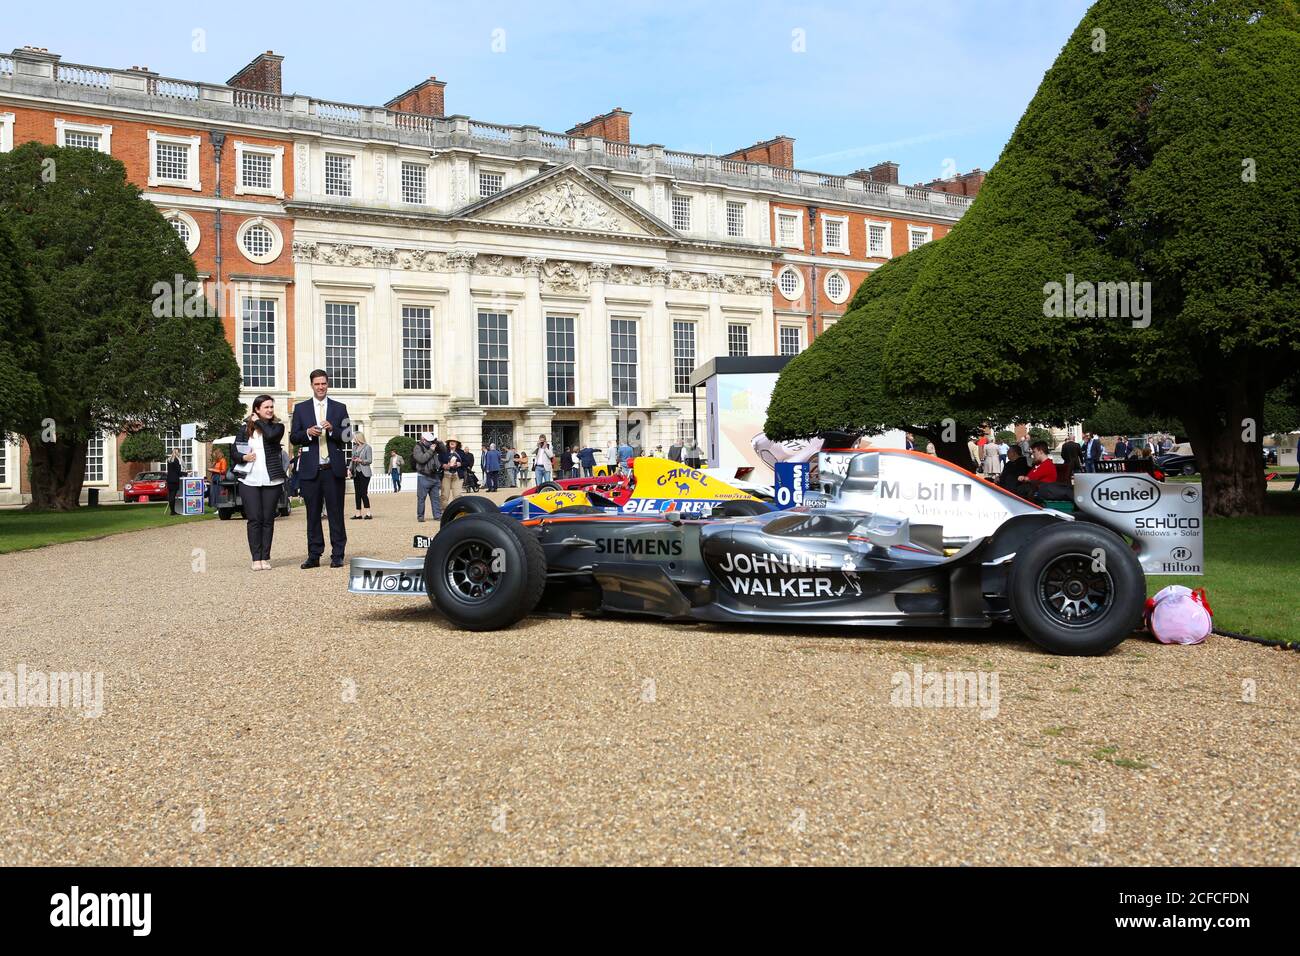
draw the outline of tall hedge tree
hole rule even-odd
[[[92,433],[142,428],[159,431],[193,421],[215,430],[227,427],[241,415],[239,370],[219,319],[208,309],[185,309],[185,293],[162,303],[155,286],[197,282],[195,267],[175,231],[127,179],[122,163],[98,151],[28,143],[0,156],[0,206],[14,233],[14,244],[0,247],[9,269],[22,268],[30,288],[39,349],[14,358],[0,352],[0,359],[40,382],[40,393],[18,413],[7,410],[3,426],[26,437],[32,456],[32,509],[76,509],[84,478],[87,444]]]
[[[1032,405],[1083,384],[1150,414],[1180,418],[1202,464],[1208,514],[1260,513],[1265,505],[1260,446],[1265,395],[1296,367],[1300,330],[1300,19],[1295,0],[1099,0],[1087,13],[1045,78],[975,203],[915,281],[889,339],[889,373],[933,395],[952,395],[974,405],[1000,393]],[[1089,318],[1091,292],[1116,304],[1106,283],[1149,282],[1150,297],[1117,314]],[[1075,291],[1071,310],[1052,298],[1070,284]]]
[[[31,292],[29,278],[20,257],[10,222],[9,211],[0,207],[0,439],[20,432],[21,424],[38,418],[44,405],[43,390],[37,371],[44,346]]]
[[[877,434],[893,429],[907,430],[932,442],[939,457],[968,468],[972,465],[967,441],[982,430],[983,422],[1041,421],[1061,425],[1088,406],[1081,394],[1072,402],[1062,395],[1039,407],[1009,402],[995,395],[984,396],[979,404],[963,403],[948,395],[911,387],[910,383],[889,377],[887,358],[889,337],[900,309],[926,265],[936,256],[946,239],[925,245],[881,267],[859,286],[844,316],[783,369],[769,404],[765,433],[776,439],[806,438],[825,432]]]

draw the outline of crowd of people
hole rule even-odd
[[[313,399],[295,404],[289,427],[276,418],[273,397],[258,395],[234,438],[229,461],[219,452],[214,453],[212,474],[218,481],[230,471],[236,476],[253,570],[269,570],[275,520],[284,486],[305,501],[308,555],[301,568],[319,567],[325,544],[322,515],[328,519],[332,567],[342,567],[347,537],[343,519],[345,481],[352,478],[354,498],[352,520],[374,520],[368,490],[376,468],[386,468],[393,491],[401,491],[408,462],[396,449],[376,462],[374,450],[360,433],[352,434],[350,450],[345,448],[348,417],[346,406],[328,397],[329,376],[320,368],[310,373]],[[455,438],[444,440],[425,430],[410,451],[416,480],[416,514],[418,522],[441,519],[443,508],[462,494],[541,485],[556,479],[591,477],[602,464],[612,473],[628,471],[632,459],[641,455],[664,457],[698,468],[702,462],[702,452],[697,443],[674,442],[666,452],[661,445],[647,451],[638,443],[621,440],[601,449],[587,445],[553,446],[549,435],[538,435],[531,449],[502,447],[490,442],[477,457]],[[181,478],[179,457],[173,453],[167,467],[169,498],[174,500]]]
[[[1158,435],[1143,439],[1130,440],[1128,436],[1120,436],[1109,449],[1100,436],[1090,432],[1084,432],[1082,441],[1067,439],[1059,448],[1060,462],[1056,462],[1046,441],[1015,440],[1008,442],[1006,433],[1000,437],[990,432],[969,439],[970,469],[1003,488],[1028,497],[1041,497],[1043,485],[1066,485],[1074,474],[1097,472],[1103,460],[1149,458],[1168,453],[1175,444],[1170,435]],[[908,435],[908,448],[913,447],[912,435]],[[933,455],[934,450],[931,444],[928,449]]]

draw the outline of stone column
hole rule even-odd
[[[587,335],[581,336],[581,356],[580,375],[585,386],[583,404],[597,408],[606,407],[610,404],[611,385],[609,334],[609,318],[605,298],[607,281],[611,265],[606,262],[592,262],[589,267],[590,320],[591,326]]]
[[[482,425],[486,412],[474,402],[470,403],[460,400],[454,400],[450,405],[443,434],[439,436],[445,440],[452,438],[459,440],[463,448],[471,452],[475,457],[475,471],[479,470],[482,446]]]
[[[546,382],[544,321],[541,302],[541,271],[547,259],[538,255],[523,258],[523,270],[525,278],[525,292],[521,320],[512,340],[512,353],[519,367],[518,381],[519,395],[525,407],[544,407]]]
[[[591,446],[603,452],[611,446],[617,443],[617,429],[619,418],[619,410],[611,406],[595,408],[591,414],[588,441]],[[598,457],[598,463],[604,460]]]
[[[721,273],[707,275],[708,291],[708,320],[697,341],[696,368],[713,358],[728,355],[727,322],[721,306],[724,278]]]
[[[649,318],[650,326],[642,336],[642,344],[648,354],[642,357],[641,364],[646,373],[639,398],[640,407],[648,408],[667,401],[672,393],[672,360],[671,317],[668,310],[666,293],[672,270],[664,266],[651,269],[652,291],[652,306]]]
[[[442,364],[446,371],[446,390],[452,397],[452,403],[462,401],[477,405],[478,395],[476,386],[477,368],[477,317],[474,311],[470,288],[472,270],[477,253],[455,250],[447,254],[447,263],[452,273],[449,293],[445,360]]]
[[[522,435],[516,434],[516,443],[529,457],[530,464],[537,445],[537,439],[539,435],[550,436],[554,414],[552,409],[548,407],[539,407],[533,406],[526,410],[524,418]]]

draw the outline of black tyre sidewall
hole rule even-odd
[[[497,505],[490,499],[483,496],[470,495],[457,498],[443,508],[440,520],[440,527],[445,527],[453,521],[470,514],[498,514],[499,510]]]
[[[1138,627],[1146,597],[1145,577],[1136,556],[1120,536],[1098,525],[1073,522],[1068,526],[1051,528],[1031,538],[1017,553],[1013,561],[1010,579],[1010,605],[1016,625],[1030,639],[1049,652],[1067,655],[1099,655],[1115,647]],[[1091,554],[1095,548],[1102,548],[1114,591],[1113,607],[1095,626],[1080,628],[1067,627],[1053,620],[1041,606],[1037,591],[1040,574],[1055,558],[1071,553]]]
[[[564,491],[563,487],[554,481],[547,481],[537,486],[536,493],[539,493],[551,491]]]
[[[546,565],[543,549],[535,536],[514,519],[498,514],[473,514],[439,530],[426,554],[424,573],[426,592],[432,604],[455,626],[468,630],[495,630],[509,627],[525,617],[535,608],[545,587]],[[496,591],[479,603],[470,604],[455,595],[446,580],[445,569],[448,558],[453,550],[468,541],[478,541],[493,549],[500,548],[504,552],[505,568],[502,579]]]

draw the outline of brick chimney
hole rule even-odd
[[[885,161],[867,169],[861,169],[849,174],[849,177],[864,180],[896,185],[898,184],[898,164],[890,161]]]
[[[786,136],[778,136],[771,139],[737,150],[722,157],[724,159],[761,163],[786,168],[793,168],[794,139]]]
[[[924,188],[956,195],[974,197],[979,192],[987,173],[977,168],[969,172],[958,175],[948,179],[935,180],[922,185]]]
[[[421,82],[386,103],[385,107],[392,110],[419,114],[427,116],[440,117],[445,116],[445,103],[444,94],[446,83],[432,76]]]
[[[281,65],[284,58],[270,50],[265,53],[260,54],[227,81],[227,85],[241,89],[250,90],[279,95],[281,91]]]
[[[594,117],[569,129],[566,134],[573,136],[597,136],[609,141],[627,144],[630,143],[630,112],[625,111],[619,106],[608,112]]]

